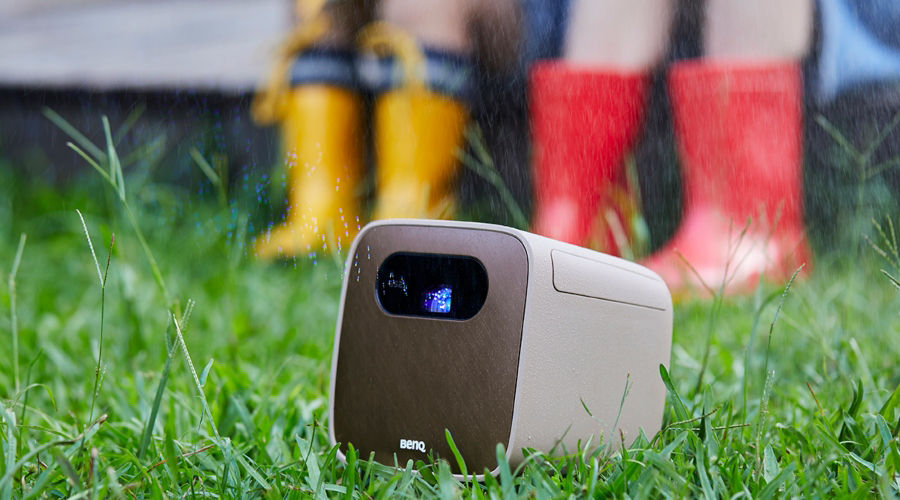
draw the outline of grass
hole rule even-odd
[[[765,286],[749,297],[678,304],[671,367],[660,374],[669,392],[663,430],[611,455],[574,450],[563,458],[533,452],[524,466],[510,468],[498,447],[499,476],[479,482],[454,480],[448,462],[424,463],[421,475],[412,473],[412,464],[380,465],[351,450],[345,466],[328,444],[326,415],[331,351],[342,270],[333,258],[306,258],[270,265],[248,257],[249,239],[262,225],[254,219],[256,180],[246,180],[226,197],[216,181],[225,171],[191,152],[210,194],[195,195],[178,186],[155,184],[137,163],[126,173],[118,159],[108,123],[106,147],[76,143],[89,175],[62,190],[19,176],[0,164],[0,271],[9,283],[7,296],[0,295],[0,338],[13,347],[0,354],[0,499],[65,496],[81,498],[246,497],[289,498],[499,497],[638,496],[900,496],[900,290],[893,281],[900,273],[895,231],[888,219],[858,230],[871,236],[868,258],[841,259],[839,255],[818,261],[810,279],[789,287]]]

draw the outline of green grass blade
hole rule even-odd
[[[149,446],[159,409],[168,379],[172,360],[177,349],[177,345],[173,345],[166,358],[162,373],[158,383],[156,393],[151,407],[151,411],[147,422],[144,427],[140,443],[137,454],[137,458],[142,458]]]
[[[107,418],[104,414],[94,422],[86,431],[72,439],[57,440],[38,446],[25,455],[10,469],[8,469],[6,473],[0,481],[0,492],[8,484],[12,481],[13,475],[24,465],[42,453],[48,450],[59,446],[70,445],[64,453],[64,456],[71,456],[80,448],[80,444],[93,438]],[[51,475],[56,465],[50,464],[40,475],[33,485],[31,491],[26,497],[30,497],[41,492],[44,484],[49,480]]]
[[[892,439],[892,435],[886,421],[882,415],[875,415],[876,426],[882,441],[882,443],[886,449],[890,446]]]
[[[874,137],[866,149],[862,153],[867,162],[877,150],[900,123],[900,113],[897,113],[888,124],[881,129],[875,138]]]
[[[18,393],[20,389],[18,341],[18,322],[17,313],[16,276],[23,256],[25,243],[27,236],[23,232],[20,237],[17,249],[8,279],[8,291],[10,299],[10,316],[12,349],[14,382],[15,392]]]
[[[89,249],[95,265],[98,276],[98,282],[100,287],[103,288],[104,284],[104,278],[102,273],[100,269],[99,263],[93,246],[92,241],[83,216],[80,210],[76,208],[76,212],[80,219],[87,242],[89,246]]]
[[[456,152],[458,159],[468,168],[491,185],[499,194],[516,227],[520,229],[526,229],[529,225],[529,221],[494,165],[493,160],[485,145],[480,128],[470,127],[466,132],[466,137],[469,144],[473,149],[477,157],[475,158],[463,151]]]
[[[900,406],[900,384],[898,384],[894,390],[889,398],[888,398],[880,409],[878,413],[888,419],[893,419],[893,412],[896,407]]]
[[[14,412],[7,411],[6,407],[0,404],[0,414],[5,422],[6,432],[6,440],[4,458],[4,470],[9,470],[13,468],[16,462],[17,441],[16,430],[16,420]]]
[[[793,476],[793,473],[796,468],[796,463],[792,462],[779,473],[772,481],[767,483],[765,487],[759,493],[758,498],[765,499],[773,498],[777,494],[779,489],[786,483],[789,478]]]
[[[502,490],[502,496],[505,498],[513,498],[515,495],[515,486],[509,463],[506,457],[506,452],[504,446],[499,442],[496,447],[496,457],[500,474],[500,483]]]
[[[110,171],[108,175],[115,181],[115,185],[117,189],[117,193],[121,201],[125,202],[126,196],[125,183],[121,163],[118,156],[113,139],[108,118],[103,115],[102,120],[107,147],[107,157]]]
[[[70,142],[67,142],[66,145],[80,156],[106,180],[110,185],[115,186],[114,182],[107,172],[92,158],[76,145]]]
[[[108,276],[108,272],[115,241],[115,237],[112,233],[108,251],[107,260],[104,272],[101,277],[100,288],[101,286],[101,300],[100,323],[97,363],[95,371],[95,377],[91,400],[89,416],[89,421],[93,421],[94,409],[97,396],[100,388],[102,365],[105,316],[105,288]],[[90,238],[85,226],[86,237],[90,243]],[[94,256],[95,263],[96,265],[96,256]]]
[[[172,317],[171,312],[168,317],[167,329],[165,335],[167,346],[167,355],[151,408],[151,412],[147,422],[144,427],[137,455],[137,458],[141,458],[148,448],[152,437],[152,434],[165,389],[168,382],[171,364],[178,350],[179,346],[177,342],[169,343],[169,338],[173,335],[174,329],[174,324],[171,320]],[[188,300],[185,310],[182,316],[182,323],[186,328],[190,321],[194,306],[194,301]]]
[[[81,480],[70,461],[56,448],[51,448],[50,452],[53,457],[56,464],[60,467],[72,486],[79,492],[83,492],[84,490]]]
[[[453,439],[449,429],[445,429],[445,435],[449,446],[456,462],[459,468],[460,474],[465,478],[468,484],[468,473],[467,468],[465,462],[458,449]]]
[[[43,107],[42,114],[79,145],[83,149],[102,162],[107,160],[104,152],[61,116],[49,107]]]
[[[201,400],[203,413],[207,418],[208,424],[219,446],[224,449],[223,444],[210,409],[206,399],[202,384],[201,384],[185,342],[182,331],[177,319],[173,315],[172,320],[175,326],[176,338],[177,345],[179,345],[181,349],[198,393]]]
[[[826,131],[838,145],[848,153],[853,156],[856,161],[860,161],[863,157],[863,154],[854,146],[850,142],[829,120],[822,115],[817,115],[815,119],[816,123]]]
[[[116,130],[114,138],[116,144],[119,144],[121,141],[137,123],[146,110],[147,108],[146,104],[140,103],[128,114],[123,122]]]
[[[253,478],[262,489],[267,490],[271,489],[269,482],[260,474],[253,465],[249,463],[247,459],[240,453],[237,453],[236,459],[243,469],[248,474]]]
[[[207,378],[210,371],[214,363],[214,359],[210,359],[210,360],[206,365],[202,371],[200,375],[199,381],[201,386],[205,388]]]
[[[219,186],[221,182],[220,178],[213,168],[202,155],[198,149],[192,148],[190,152],[191,157],[214,186]]]
[[[683,400],[682,400],[670,378],[668,371],[664,365],[660,364],[659,368],[661,377],[667,390],[675,404],[675,411],[676,417],[680,420],[686,420],[690,419],[690,414]]]
[[[888,270],[880,269],[881,273],[885,275],[888,279],[896,288],[900,289],[900,281],[888,272],[886,271]]]
[[[152,272],[157,284],[161,291],[168,307],[172,307],[172,300],[169,291],[158,264],[143,234],[136,217],[130,207],[127,203],[123,203],[127,217],[133,228],[146,257],[150,265]]]
[[[181,328],[177,320],[173,317],[173,321],[175,326],[177,345],[180,346],[197,390],[201,401],[203,412],[207,418],[207,422],[214,436],[218,446],[225,452],[226,447],[219,433],[204,393],[203,389],[186,345]],[[261,485],[265,489],[270,489],[268,483],[247,461],[239,452],[234,458],[249,475]]]
[[[775,312],[772,322],[770,323],[765,354],[765,360],[763,373],[768,379],[770,354],[771,350],[771,344],[774,333],[774,328],[789,292],[798,275],[805,266],[805,264],[801,264],[794,272],[784,288],[777,306]]]
[[[898,156],[868,168],[864,176],[864,180],[867,181],[899,166],[900,166],[900,156]]]

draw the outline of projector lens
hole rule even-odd
[[[424,297],[423,308],[428,312],[444,314],[451,312],[452,296],[452,287],[448,286],[441,286],[436,289],[424,292]]]
[[[388,313],[397,315],[466,320],[478,313],[484,304],[488,291],[488,278],[486,270],[479,260],[471,256],[409,253],[402,252],[389,255],[379,267],[376,279],[376,295],[383,310]]]

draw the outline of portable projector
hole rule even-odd
[[[523,460],[523,447],[555,454],[574,453],[580,446],[618,448],[623,441],[628,445],[643,431],[649,438],[661,427],[666,392],[659,373],[660,364],[668,366],[671,346],[672,302],[667,286],[655,273],[635,263],[511,228],[488,224],[422,220],[387,220],[365,225],[351,247],[346,267],[332,363],[329,415],[331,444],[340,443],[340,459],[351,443],[365,460],[372,452],[379,463],[405,465],[409,459],[426,461],[429,454],[448,460],[455,473],[460,474],[445,434],[448,429],[469,471],[497,473],[496,445],[501,442],[513,467]]]

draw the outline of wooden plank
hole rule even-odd
[[[84,88],[99,90],[172,90],[187,89],[233,93],[242,93],[252,90],[266,74],[275,48],[290,25],[290,2],[279,0],[80,1],[62,2],[51,0],[0,0],[0,85],[17,87]]]

